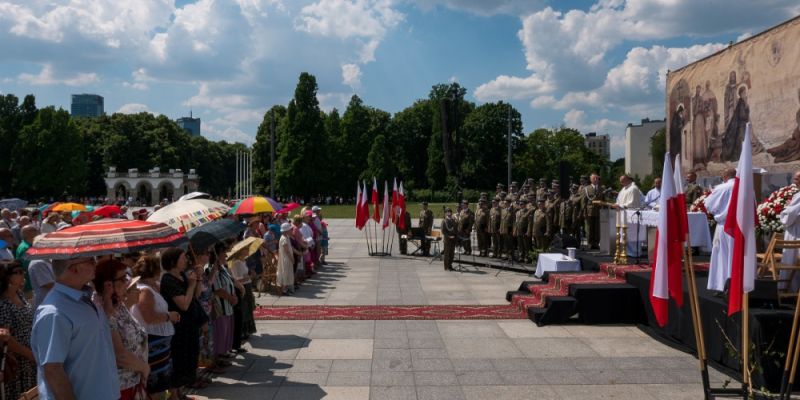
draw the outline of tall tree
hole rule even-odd
[[[478,107],[466,117],[462,128],[463,140],[461,147],[463,151],[460,168],[463,178],[463,183],[466,187],[480,189],[491,189],[499,182],[506,182],[507,172],[507,139],[509,119],[510,114],[512,141],[512,154],[518,149],[522,138],[522,123],[520,113],[507,103],[487,103]]]
[[[413,105],[395,114],[388,131],[388,140],[394,149],[398,177],[404,181],[404,187],[409,189],[418,188],[424,188],[428,186],[425,166],[428,166],[428,155],[427,146],[431,141],[431,134],[433,122],[433,111],[428,100],[417,100]]]
[[[10,194],[13,173],[11,170],[11,163],[14,145],[17,141],[20,130],[24,124],[18,98],[12,94],[7,94],[4,96],[0,96],[0,143],[4,143],[0,148],[0,194]],[[26,100],[34,97],[29,95]]]
[[[514,157],[514,167],[513,178],[519,181],[529,177],[538,180],[538,178],[554,179],[559,177],[559,163],[564,162],[569,167],[572,177],[593,172],[599,172],[604,170],[605,162],[603,158],[589,150],[585,145],[585,139],[578,131],[570,128],[561,127],[556,129],[538,129],[526,136],[523,140],[518,153]]]
[[[442,188],[448,181],[458,183],[461,174],[457,169],[462,157],[460,147],[462,140],[460,128],[464,120],[474,107],[472,103],[465,101],[466,90],[456,82],[448,84],[438,84],[433,86],[429,94],[429,98],[433,116],[432,131],[428,148],[428,163],[426,172],[429,184],[433,188]]]
[[[386,138],[382,135],[378,135],[373,141],[367,159],[368,166],[365,175],[377,177],[380,180],[387,180],[392,178],[396,174],[395,166],[388,148]]]
[[[270,191],[270,185],[275,183],[270,182],[271,176],[270,171],[271,154],[272,146],[271,141],[273,133],[275,137],[275,151],[277,156],[279,134],[278,129],[281,119],[286,115],[286,107],[279,105],[275,105],[265,113],[261,123],[258,128],[256,135],[256,140],[252,147],[253,153],[253,173],[254,187],[257,193],[268,194]]]
[[[362,101],[357,95],[353,95],[341,119],[341,134],[336,144],[339,157],[337,161],[339,175],[343,177],[343,181],[351,182],[366,175],[367,159],[373,139],[369,134],[371,123],[370,110],[364,106]],[[342,187],[343,191],[347,189]]]
[[[294,97],[289,104],[285,121],[282,125],[282,131],[276,178],[281,193],[285,195],[299,195],[307,198],[316,194],[325,193],[328,188],[328,177],[331,169],[328,160],[328,144],[316,94],[318,89],[315,77],[305,72],[300,75]]]

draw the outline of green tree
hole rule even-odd
[[[12,94],[7,94],[4,96],[0,96],[0,143],[4,143],[0,148],[0,194],[11,192],[12,178],[15,173],[11,170],[14,145],[18,141],[19,133],[23,127],[32,123],[37,114],[34,95],[26,95],[21,105],[18,98]]]
[[[318,89],[315,77],[305,72],[300,75],[294,97],[289,104],[284,122],[281,127],[280,149],[276,171],[276,179],[281,193],[285,195],[299,195],[307,198],[318,193],[325,193],[328,188],[328,179],[331,168],[328,159],[329,144],[327,140],[316,94]]]
[[[70,117],[69,113],[61,108],[57,110],[52,106],[39,110],[32,123],[23,127],[14,149],[12,161],[13,179],[13,189],[15,193],[30,196],[44,196],[81,195],[85,193],[86,173],[86,161],[82,137]]]
[[[337,162],[337,175],[347,179],[343,179],[341,190],[346,190],[352,186],[352,182],[359,178],[366,178],[367,158],[373,139],[369,134],[371,123],[370,109],[364,105],[362,100],[357,95],[353,95],[350,100],[341,120],[340,129],[340,134],[335,140],[335,146],[338,155]]]
[[[394,161],[389,153],[386,138],[382,135],[378,135],[373,141],[367,159],[368,166],[365,175],[385,180],[391,179],[396,173]]]
[[[552,179],[559,177],[559,165],[562,161],[567,165],[573,177],[594,172],[605,171],[605,159],[589,150],[585,145],[585,139],[578,131],[570,128],[561,127],[556,129],[538,129],[526,136],[523,140],[518,154],[515,154],[513,178],[519,182],[529,177],[538,180],[539,178]]]
[[[428,186],[425,166],[428,166],[428,156],[427,145],[431,143],[431,136],[433,121],[433,111],[428,100],[417,100],[413,105],[395,114],[388,131],[389,139],[387,139],[393,146],[398,176],[404,183],[404,189],[423,188]]]
[[[270,155],[271,147],[271,136],[274,132],[275,138],[275,151],[277,154],[279,134],[278,133],[278,128],[280,121],[286,114],[286,106],[275,105],[265,113],[261,123],[258,128],[256,135],[256,140],[253,146],[253,173],[254,187],[257,193],[262,193],[266,195],[270,192],[270,165],[271,159]]]
[[[465,118],[475,105],[464,100],[467,91],[456,82],[448,84],[440,84],[434,85],[429,93],[429,103],[433,114],[432,131],[428,147],[428,161],[426,173],[431,188],[436,189],[442,188],[447,182],[460,179],[460,174],[457,168],[461,159],[460,146],[462,142],[460,128]],[[443,135],[445,124],[449,135]]]
[[[663,170],[664,156],[666,152],[666,129],[662,128],[655,132],[650,139],[650,154],[652,158],[652,164],[653,176],[658,177],[662,175]]]
[[[507,177],[507,162],[509,110],[510,109],[512,140],[512,155],[516,152],[522,138],[522,123],[520,113],[507,103],[500,102],[484,104],[478,107],[466,117],[462,128],[462,132],[464,136],[463,153],[460,169],[463,175],[463,183],[465,187],[479,189],[491,189],[499,182],[505,182]]]

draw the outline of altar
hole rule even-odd
[[[624,214],[619,216],[627,227],[627,238],[628,242],[652,242],[657,225],[659,212],[654,210],[623,210]],[[688,219],[689,239],[691,247],[698,247],[705,252],[710,252],[712,245],[711,235],[707,217],[703,212],[688,212]],[[612,255],[615,249],[616,236],[617,232],[616,223],[618,210],[609,208],[601,210],[601,239],[600,248],[602,253]],[[651,251],[653,247],[651,243],[648,247]]]

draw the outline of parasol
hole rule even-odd
[[[85,205],[77,203],[61,203],[51,208],[53,209],[49,211],[60,212],[86,211],[87,211],[87,207]]]
[[[162,222],[184,233],[211,221],[224,217],[231,209],[227,206],[218,202],[206,199],[194,199],[175,202],[160,209],[148,217],[146,221],[157,222]]]
[[[204,249],[221,241],[235,237],[242,233],[247,227],[240,222],[228,219],[220,219],[205,224],[188,232],[187,236],[194,249]]]
[[[240,215],[247,215],[271,212],[275,212],[283,208],[283,204],[268,197],[254,196],[242,200],[232,208],[231,214]]]
[[[234,245],[233,247],[227,254],[227,258],[228,260],[240,258],[244,258],[248,257],[257,251],[263,243],[265,241],[263,239],[255,237],[249,237]]]
[[[17,198],[9,198],[0,200],[0,209],[9,209],[10,211],[14,211],[23,208],[27,206],[28,202],[24,200]]]
[[[211,195],[206,193],[200,192],[192,192],[182,196],[177,200],[180,201],[196,199],[210,199]]]
[[[96,208],[93,212],[93,214],[99,216],[106,218],[112,217],[116,215],[121,215],[122,211],[120,207],[115,205],[107,205]]]
[[[171,247],[185,244],[187,240],[184,235],[166,224],[136,220],[105,219],[75,226],[47,234],[39,238],[26,253],[26,257],[30,259],[66,259],[98,256],[112,254],[123,254],[156,248]]]
[[[278,213],[288,213],[294,210],[300,206],[301,205],[295,202],[291,202],[286,204],[283,208],[278,211]]]

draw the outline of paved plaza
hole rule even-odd
[[[213,384],[197,393],[201,398],[222,399],[434,399],[438,400],[461,399],[702,399],[702,388],[696,360],[691,356],[659,343],[632,326],[594,326],[572,325],[537,327],[530,319],[515,320],[362,321],[257,321],[258,332],[246,347],[250,351],[238,357],[227,373],[216,378]],[[368,257],[363,233],[354,229],[351,220],[331,220],[330,224],[331,246],[328,265],[299,289],[295,296],[280,297],[262,294],[257,300],[260,305],[337,305],[506,304],[505,293],[533,277],[520,273],[470,267],[464,272],[444,272],[441,261],[396,256],[387,258]],[[711,378],[713,386],[719,386],[728,377],[712,369]]]

